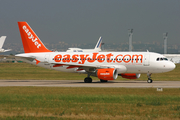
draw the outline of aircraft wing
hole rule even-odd
[[[50,63],[53,64],[53,67],[59,67],[64,65],[69,67],[65,68],[67,69],[76,68],[85,70],[85,71],[89,72],[93,72],[97,69],[100,69],[113,68],[117,69],[118,73],[118,74],[123,73],[124,73],[128,70],[127,69],[124,65],[97,65],[91,64],[93,65],[87,65],[75,64],[69,63],[71,64],[67,63],[63,64],[55,63]]]

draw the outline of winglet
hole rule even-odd
[[[18,22],[19,29],[23,45],[24,49],[25,54],[26,53],[41,52],[53,52],[49,50],[48,50],[38,37],[28,24],[27,22]]]

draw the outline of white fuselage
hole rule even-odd
[[[95,52],[91,53],[81,52],[47,52],[43,53],[29,53],[19,54],[15,56],[22,57],[29,57],[37,59],[31,62],[31,63],[39,66],[51,69],[68,72],[81,72],[76,70],[80,67],[91,68],[100,68],[107,67],[105,68],[112,67],[119,68],[119,73],[158,73],[167,72],[172,70],[175,68],[175,64],[170,61],[166,60],[164,56],[160,54],[151,52]],[[78,67],[73,67],[69,69],[67,67],[69,66],[76,66]],[[60,65],[62,66],[52,67],[55,65]],[[162,57],[162,60],[157,59]],[[37,60],[41,62],[37,63],[36,61]]]

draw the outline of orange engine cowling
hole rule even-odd
[[[121,75],[123,78],[132,79],[138,79],[139,78],[141,74],[131,73],[123,73],[125,74],[121,74]]]
[[[118,75],[117,70],[114,68],[107,68],[105,69],[97,69],[97,70],[96,74],[99,79],[104,80],[113,80],[117,79]]]

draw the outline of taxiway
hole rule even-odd
[[[93,82],[91,83],[84,83],[84,81],[82,80],[0,80],[0,85],[1,87],[12,86],[31,86],[48,87],[114,87],[131,88],[180,88],[180,81],[153,81],[153,83],[147,83],[147,81],[131,81],[133,80],[125,81],[120,81],[118,80],[110,81],[106,83],[101,83],[101,82],[97,80],[93,80]]]

